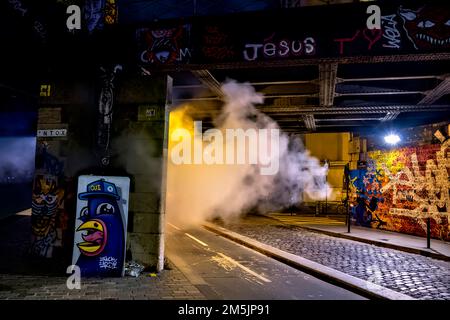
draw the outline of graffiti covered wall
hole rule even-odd
[[[439,239],[450,241],[450,220],[449,177],[450,161],[448,150],[450,139],[446,138],[440,131],[436,131],[435,135],[439,143],[413,147],[406,147],[388,151],[376,151],[368,152],[367,168],[351,171],[350,176],[353,204],[352,211],[356,224],[366,226],[422,236],[426,236],[427,224],[427,219],[430,218],[431,230],[431,237]]]
[[[259,12],[222,17],[210,17],[173,21],[170,27],[159,25],[137,29],[136,36],[139,50],[138,55],[139,64],[153,67],[172,64],[209,64],[235,62],[251,62],[336,57],[410,54],[436,52],[446,52],[450,46],[450,8],[449,4],[427,3],[401,3],[396,1],[380,5],[380,25],[376,29],[368,25],[370,17],[367,13],[368,4],[354,4],[330,6],[317,8],[308,7],[277,12]],[[328,26],[337,26],[330,28],[324,28],[324,22]]]

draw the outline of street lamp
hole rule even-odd
[[[401,139],[398,135],[394,133],[390,133],[384,137],[384,141],[388,144],[392,145],[396,145]]]

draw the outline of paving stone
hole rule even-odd
[[[359,242],[330,236],[293,226],[289,226],[268,218],[258,217],[249,217],[237,222],[223,225],[228,229],[280,249],[297,255],[361,279],[367,280],[375,274],[379,272],[378,280],[380,285],[419,299],[445,299],[450,300],[450,263],[419,255]]]
[[[185,277],[176,267],[172,265],[172,269],[162,271],[158,276],[151,279],[143,275],[137,278],[125,277],[112,280],[108,279],[98,279],[94,280],[88,279],[81,285],[82,289],[67,290],[66,284],[66,277],[35,276],[35,277],[6,274],[0,274],[0,285],[3,286],[7,285],[11,290],[0,292],[0,299],[49,300],[47,299],[80,300],[96,300],[100,299],[111,300],[128,300],[135,299],[139,300],[158,299],[205,299],[198,289],[188,281]],[[27,281],[16,281],[26,277]],[[49,285],[49,283],[58,283],[58,285]],[[156,277],[159,281],[154,281]]]

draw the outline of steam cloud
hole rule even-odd
[[[311,199],[321,199],[329,196],[331,188],[327,185],[326,178],[328,167],[320,165],[318,158],[310,156],[309,152],[304,148],[300,138],[291,137],[280,131],[279,148],[279,170],[277,175],[261,175],[258,164],[224,165],[190,164],[176,165],[171,162],[169,149],[169,157],[167,179],[167,194],[166,211],[168,220],[181,225],[194,225],[211,218],[220,217],[227,222],[250,210],[265,212],[297,204],[303,201],[305,196]],[[255,92],[254,88],[248,84],[240,84],[234,81],[228,81],[220,87],[225,96],[224,105],[219,115],[214,120],[215,127],[223,132],[227,129],[279,129],[278,124],[272,119],[255,108],[255,104],[263,103],[263,95]]]
[[[0,183],[19,183],[30,182],[32,179],[34,171],[35,149],[36,139],[33,137],[16,137],[12,138],[0,138]]]

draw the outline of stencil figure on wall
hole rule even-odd
[[[97,145],[102,166],[108,166],[110,161],[110,137],[113,113],[114,95],[114,81],[118,71],[122,70],[122,65],[116,65],[112,71],[108,72],[105,68],[101,68],[102,73],[102,86],[99,98],[98,113],[97,140]]]

